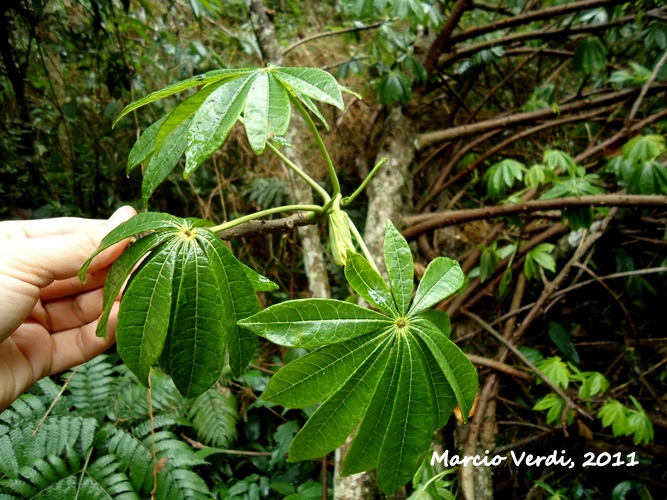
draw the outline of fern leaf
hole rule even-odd
[[[78,367],[68,386],[68,391],[71,396],[73,406],[77,409],[77,413],[83,416],[102,417],[108,409],[112,400],[118,389],[119,379],[116,367],[108,362],[109,355],[102,355]]]
[[[234,442],[237,436],[236,426],[238,419],[238,412],[236,399],[226,388],[215,387],[210,389],[195,399],[185,415],[192,421],[199,440],[210,446],[222,448],[226,448]]]

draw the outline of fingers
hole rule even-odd
[[[74,328],[51,335],[53,350],[51,368],[48,374],[52,375],[89,361],[103,352],[115,343],[115,328],[117,320],[118,304],[115,304],[110,317],[108,330],[112,332],[107,338],[97,337],[96,332],[98,319],[93,321],[78,328]]]
[[[79,232],[87,232],[94,231],[102,223],[107,222],[99,219],[91,219],[68,217],[23,221],[8,221],[0,222],[0,239],[17,239],[36,238],[69,234]],[[119,209],[111,216],[110,221],[116,217],[124,217],[124,214],[130,214],[120,221],[126,220],[136,213],[131,207],[125,206]]]
[[[103,288],[98,288],[91,291],[81,293],[67,298],[55,300],[47,302],[43,302],[43,307],[46,313],[47,323],[45,326],[52,332],[59,332],[78,327],[92,322],[101,316],[103,306]]]
[[[131,217],[136,213],[131,207],[122,207],[107,221],[95,221],[94,227],[89,230],[27,239],[10,240],[3,245],[6,249],[7,268],[6,273],[25,282],[42,288],[47,286],[55,280],[63,280],[76,276],[79,269],[98,246],[103,237],[112,229]],[[95,258],[90,268],[91,272],[107,266],[121,254],[127,243],[118,243]]]
[[[110,268],[109,266],[95,272],[87,274],[85,285],[77,276],[69,279],[56,281],[41,290],[40,298],[44,302],[72,296],[84,292],[103,287]]]

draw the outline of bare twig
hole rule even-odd
[[[287,47],[282,51],[282,55],[284,56],[299,46],[321,38],[335,36],[348,33],[368,30],[377,28],[392,21],[390,20],[386,20],[367,25],[358,26],[327,32],[319,33],[309,36],[303,38]]]
[[[484,357],[471,354],[467,354],[467,356],[473,364],[494,370],[531,383],[535,379],[529,374],[518,370],[511,366],[504,363],[501,363],[495,360]]]
[[[661,195],[641,195],[605,194],[562,198],[547,200],[535,200],[520,204],[506,205],[420,215],[406,218],[406,224],[420,222],[415,225],[407,228],[402,234],[407,240],[411,240],[428,231],[448,226],[481,219],[486,220],[503,216],[532,213],[532,212],[578,206],[660,206],[667,205],[667,196]]]
[[[493,336],[496,340],[502,344],[527,366],[554,392],[566,402],[566,407],[574,409],[583,416],[593,421],[592,416],[582,408],[577,405],[562,389],[555,384],[538,368],[517,348],[508,340],[504,337],[481,318],[475,314],[462,308],[461,313],[477,322],[483,329]]]
[[[309,214],[302,212],[298,212],[287,217],[270,220],[259,220],[249,221],[224,231],[218,234],[221,239],[226,240],[230,240],[254,235],[271,234],[286,232],[295,227],[317,223],[317,219],[309,217]]]
[[[638,97],[635,101],[628,116],[626,120],[626,124],[631,122],[634,118],[641,104],[649,89],[655,81],[661,68],[667,61],[667,52],[666,50],[654,68],[649,78],[646,82],[642,88],[640,93]]]

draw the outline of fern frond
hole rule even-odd
[[[24,394],[18,399],[8,408],[4,412],[0,413],[0,436],[8,433],[18,426],[27,424],[28,422],[39,421],[45,413],[47,408],[40,398],[32,394]]]
[[[116,419],[121,420],[143,420],[149,416],[147,390],[125,366],[121,367],[124,372],[118,392],[118,398],[116,404]],[[180,413],[182,408],[186,406],[186,401],[179,393],[170,377],[158,372],[151,372],[152,399],[153,413],[156,415],[162,413]]]
[[[119,500],[138,500],[140,497],[136,494],[128,477],[123,473],[119,472],[119,464],[117,458],[113,455],[106,455],[101,457],[90,465],[86,470],[79,492],[79,498],[84,499],[96,499],[106,497],[113,498]]]
[[[78,480],[74,475],[81,470],[81,464],[80,457],[74,452],[65,457],[69,460],[53,456],[37,460],[30,466],[21,468],[18,478],[0,481],[0,486],[21,498],[30,498],[38,496],[45,499],[54,498],[75,498]]]
[[[109,355],[101,355],[78,367],[69,384],[67,391],[71,396],[72,403],[80,415],[100,418],[106,413],[114,396],[118,390],[119,380],[117,368],[108,361]]]
[[[158,474],[158,496],[162,499],[163,491],[169,492],[167,498],[210,498],[211,494],[205,482],[195,473],[191,471],[192,467],[206,463],[189,445],[179,439],[170,431],[162,430],[154,434],[157,459],[160,467]],[[140,495],[147,496],[153,488],[153,468],[152,437],[150,433],[150,426],[144,423],[139,430],[135,429],[131,432],[109,425],[105,427],[100,435],[100,441],[105,443],[109,452],[118,456],[120,470],[129,476],[131,484]],[[173,421],[178,422],[178,417],[172,416]]]
[[[216,386],[197,397],[192,403],[186,414],[191,421],[200,441],[210,446],[222,448],[228,447],[236,440],[237,434],[236,426],[238,419],[238,412],[236,399],[228,389]]]

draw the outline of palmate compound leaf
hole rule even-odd
[[[127,169],[128,173],[138,164],[150,158],[142,191],[145,201],[175,167],[184,152],[186,157],[185,177],[189,176],[212,154],[223,145],[236,122],[242,117],[248,139],[254,153],[263,154],[267,140],[285,135],[291,119],[291,101],[299,102],[326,124],[325,120],[313,101],[320,101],[342,109],[344,105],[340,86],[330,74],[317,68],[283,68],[270,65],[265,68],[214,71],[188,79],[151,94],[127,106],[116,121],[139,107],[184,90],[199,86],[204,86],[198,92],[189,97],[158,122],[146,129],[131,152]]]
[[[409,481],[427,453],[433,431],[445,423],[458,402],[464,417],[468,417],[477,389],[477,375],[470,361],[449,338],[449,321],[444,313],[424,310],[453,293],[462,285],[463,275],[457,263],[446,258],[434,261],[422,280],[413,304],[409,307],[412,288],[412,257],[405,241],[389,222],[385,242],[386,263],[393,286],[390,290],[368,263],[362,264],[360,256],[347,255],[346,275],[355,290],[386,314],[363,309],[345,302],[321,299],[300,300],[276,304],[240,323],[245,327],[283,346],[322,347],[287,365],[274,375],[262,398],[289,407],[303,407],[325,400],[295,438],[290,449],[290,461],[320,457],[338,447],[353,430],[357,430],[342,468],[344,475],[377,468],[380,487],[389,495]],[[390,296],[394,306],[386,303]]]
[[[225,360],[225,352],[229,351],[229,361],[235,375],[240,374],[254,352],[257,337],[237,325],[237,321],[257,312],[260,308],[254,289],[270,289],[272,282],[241,264],[213,232],[205,227],[207,222],[196,219],[181,219],[161,213],[143,213],[136,216],[110,232],[80,271],[82,278],[94,256],[110,246],[136,234],[153,231],[129,247],[110,269],[108,281],[105,285],[104,310],[98,333],[106,333],[106,325],[112,305],[127,278],[133,270],[121,303],[117,328],[118,351],[128,366],[146,384],[150,368],[159,360],[184,396],[193,397],[203,392],[217,380]]]

